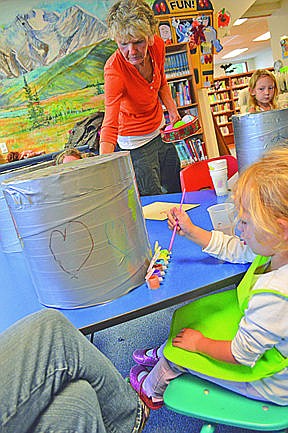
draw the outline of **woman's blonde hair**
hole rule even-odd
[[[123,41],[128,41],[132,38],[137,39],[144,36],[150,38],[156,33],[157,20],[155,19],[154,14],[150,6],[145,1],[139,0],[120,0],[111,7],[108,13],[106,20],[108,27],[108,34],[110,38],[114,40],[119,39]]]
[[[274,86],[274,93],[273,98],[271,102],[271,105],[273,109],[277,109],[278,106],[277,101],[279,90],[277,81],[273,73],[268,70],[264,69],[257,69],[253,74],[250,79],[248,84],[249,90],[254,90],[256,86],[256,84],[259,79],[260,78],[265,77],[269,77],[273,80]],[[256,110],[257,109],[258,105],[255,95],[251,95],[250,91],[249,97],[248,106]]]
[[[285,219],[288,223],[288,147],[282,146],[266,152],[261,159],[249,166],[245,170],[240,176],[234,187],[233,194],[234,200],[240,219],[244,211],[248,211],[255,227],[262,231],[274,236],[279,239],[278,246],[280,250],[287,250],[287,242],[284,242],[279,231],[279,226],[277,219]]]

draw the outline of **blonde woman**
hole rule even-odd
[[[100,141],[100,154],[114,152],[116,145],[122,150],[129,151],[132,159],[140,195],[148,195],[177,192],[181,190],[179,177],[180,163],[176,149],[172,143],[163,143],[161,139],[160,130],[165,124],[162,103],[167,108],[171,124],[176,123],[180,118],[164,73],[165,51],[164,41],[156,33],[156,27],[157,23],[152,10],[146,2],[141,0],[120,0],[111,7],[107,17],[109,35],[117,44],[118,48],[108,60],[104,70],[105,92],[105,115],[101,130]]]

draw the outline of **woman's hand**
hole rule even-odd
[[[181,120],[181,118],[177,110],[178,109],[170,111],[168,109],[168,113],[171,125],[174,126],[174,124],[180,120]]]

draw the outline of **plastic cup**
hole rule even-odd
[[[211,161],[208,162],[208,166],[210,171],[215,171],[223,169],[227,169],[227,161],[224,157],[224,159],[215,160]]]
[[[228,194],[228,178],[227,163],[226,159],[219,159],[221,160],[210,161],[208,162],[209,172],[212,179],[213,185],[217,196],[223,196]]]
[[[208,207],[207,211],[208,211],[210,216],[213,227],[216,230],[222,231],[224,234],[232,235],[234,231],[235,213],[235,208],[233,203],[221,203]]]

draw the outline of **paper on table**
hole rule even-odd
[[[142,208],[143,210],[144,218],[148,219],[163,220],[167,219],[167,213],[171,208],[175,207],[180,208],[180,204],[178,203],[162,202],[154,202],[148,205],[147,205]],[[182,209],[186,211],[195,207],[199,206],[199,204],[182,204]]]

